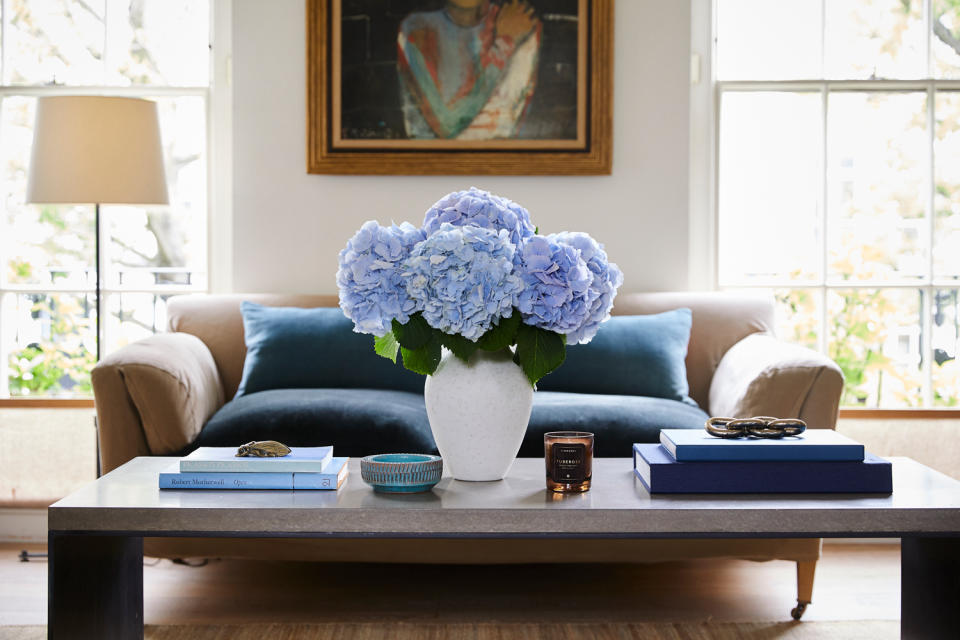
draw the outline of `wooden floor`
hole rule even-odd
[[[781,561],[762,563],[728,560],[708,560],[651,565],[445,566],[311,564],[229,560],[194,568],[148,559],[144,571],[146,624],[221,624],[255,622],[350,622],[397,621],[423,623],[534,622],[564,623],[666,621],[684,622],[705,621],[767,622],[788,620],[795,598],[795,564]],[[899,616],[899,546],[894,544],[827,544],[818,569],[813,602],[804,620],[896,620]],[[0,545],[0,625],[36,625],[46,623],[46,561],[20,562],[15,557],[21,546]]]

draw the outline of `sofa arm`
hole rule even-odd
[[[193,442],[207,419],[224,404],[224,394],[220,377],[211,353],[204,343],[195,336],[184,333],[171,333],[151,336],[128,345],[107,356],[93,369],[92,380],[98,421],[102,470],[106,472],[139,455],[161,455],[182,450]]]
[[[784,418],[801,418],[812,428],[835,428],[844,378],[839,367],[826,356],[806,348],[786,343],[766,334],[753,334],[741,340],[728,350],[720,361],[711,383],[709,395],[709,411],[713,416],[748,417],[763,415]]]

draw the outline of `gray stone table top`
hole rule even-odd
[[[651,495],[633,475],[631,458],[594,460],[593,489],[573,496],[546,492],[544,464],[541,458],[517,459],[507,479],[496,482],[465,482],[446,477],[429,493],[406,495],[376,493],[360,479],[359,460],[351,460],[348,479],[339,491],[159,490],[157,476],[177,459],[168,457],[141,457],[133,460],[49,507],[50,531],[109,532],[151,536],[214,535],[220,536],[473,537],[547,536],[674,537],[778,537],[785,536],[892,537],[918,535],[960,536],[960,483],[907,458],[893,458],[893,495],[839,494]]]

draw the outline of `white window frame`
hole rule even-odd
[[[934,202],[935,194],[934,157],[936,91],[960,91],[960,80],[933,80],[932,31],[932,0],[924,0],[925,43],[927,78],[919,80],[845,80],[723,81],[716,78],[716,0],[692,0],[691,12],[690,213],[689,269],[691,288],[756,290],[787,289],[817,291],[821,301],[818,336],[818,350],[826,354],[828,318],[826,299],[829,290],[851,290],[906,289],[922,291],[920,314],[923,355],[921,367],[923,407],[935,411],[950,411],[945,408],[933,407],[932,368],[932,300],[936,290],[960,288],[956,279],[934,277]],[[719,210],[719,125],[724,93],[778,91],[820,93],[822,122],[819,141],[821,158],[818,204],[822,228],[820,243],[821,272],[816,283],[793,282],[786,278],[724,282],[720,281]],[[884,92],[922,92],[926,93],[928,150],[925,169],[924,234],[927,252],[927,268],[924,277],[884,282],[831,281],[828,275],[828,244],[831,232],[827,217],[827,111],[830,93],[843,91]],[[881,408],[875,410],[893,413],[902,410]],[[825,0],[821,0],[821,12],[825,11]]]
[[[232,10],[230,0],[210,0],[210,31],[208,42],[211,49],[209,82],[207,86],[68,86],[0,85],[0,99],[17,96],[40,97],[63,95],[87,95],[152,98],[169,97],[199,97],[204,100],[205,112],[207,175],[206,213],[207,241],[205,261],[203,267],[205,284],[138,286],[134,287],[116,286],[103,276],[108,265],[101,259],[101,309],[106,310],[111,296],[141,293],[159,295],[230,291],[232,286],[230,262],[232,258],[232,186],[231,161],[232,147],[231,32]],[[4,405],[25,406],[55,406],[59,400],[65,405],[75,405],[78,400],[53,397],[11,398],[8,385],[9,367],[7,353],[0,353],[0,400]],[[6,294],[44,294],[51,293],[94,294],[94,287],[69,287],[5,284],[0,278],[0,299]],[[108,224],[100,228],[100,251],[102,259],[109,238]],[[101,346],[109,343],[109,323],[102,321],[99,339]],[[8,13],[4,11],[0,27],[0,39],[7,28]],[[0,255],[0,265],[6,264],[4,255]],[[5,5],[9,0],[0,0]]]

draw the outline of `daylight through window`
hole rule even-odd
[[[158,102],[170,201],[169,207],[102,206],[101,270],[104,354],[164,328],[166,298],[176,293],[207,289],[207,243],[209,47],[210,6],[206,0],[2,0],[0,109],[0,396],[91,396],[90,375],[96,352],[94,283],[95,274],[93,202],[72,206],[24,204],[36,100],[44,95],[85,94],[141,97]]]
[[[841,366],[847,380],[842,405],[880,408],[957,406],[960,402],[958,289],[960,285],[960,3],[955,0],[782,0],[716,0],[716,51],[718,122],[718,279],[722,288],[771,290],[778,300],[778,333],[783,337],[825,352]]]

